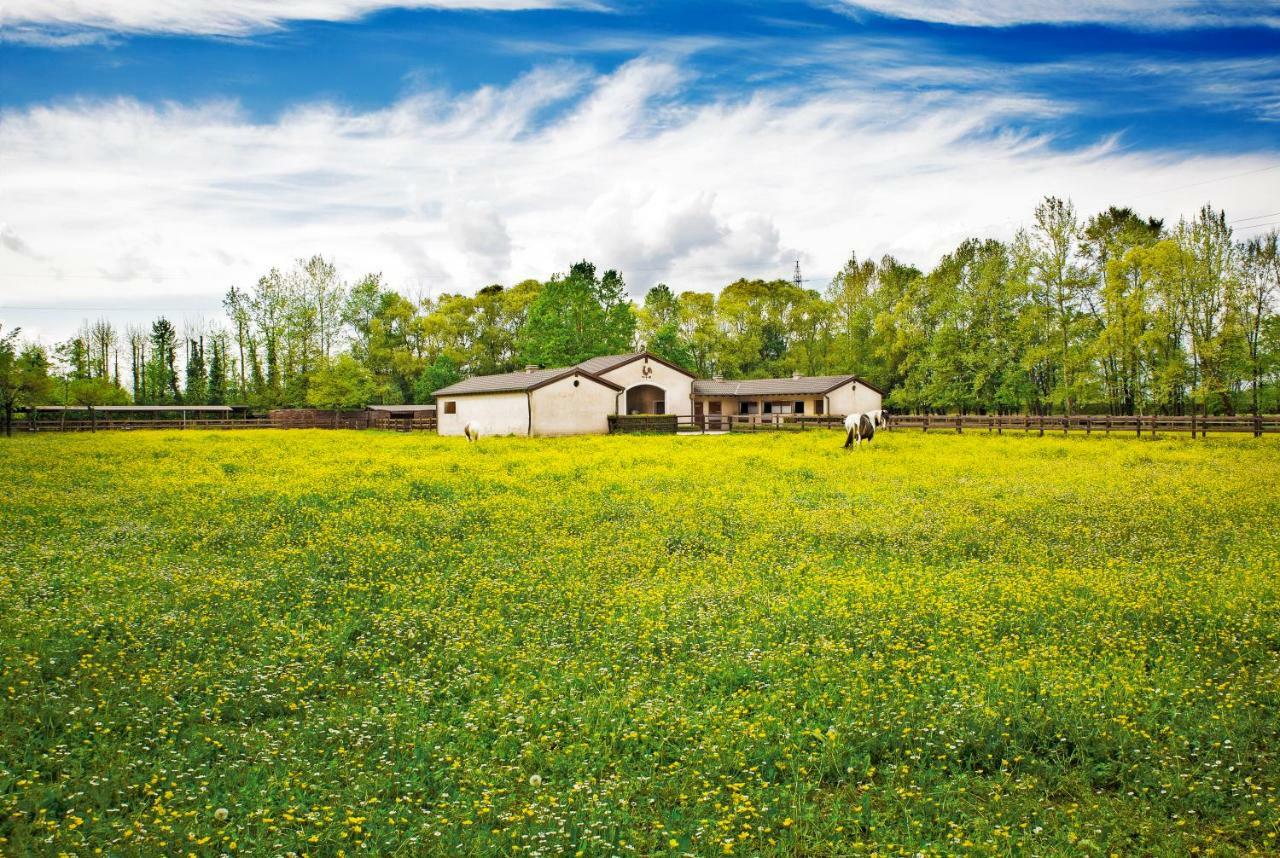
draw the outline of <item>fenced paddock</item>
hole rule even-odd
[[[238,406],[112,406],[80,407],[40,406],[16,416],[13,427],[18,432],[66,432],[151,429],[372,429],[408,432],[435,432],[438,426],[434,410],[421,406],[377,406],[364,410],[274,409],[262,415]],[[1038,436],[1074,433],[1142,437],[1176,434],[1205,437],[1211,434],[1254,435],[1280,434],[1280,414],[1227,416],[1173,415],[1116,416],[1112,415],[959,415],[890,414],[889,429],[931,432],[970,432],[1034,434]],[[756,432],[796,432],[844,429],[841,415],[778,415],[610,415],[608,423],[610,433],[705,434]]]

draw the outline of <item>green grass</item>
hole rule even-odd
[[[265,431],[19,437],[0,445],[0,852],[12,854],[584,854],[855,854],[1222,855],[1277,851],[1280,732],[1280,446],[1272,439],[1152,440],[884,433],[862,451],[842,451],[839,432],[481,441],[365,432]]]

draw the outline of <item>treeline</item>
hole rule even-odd
[[[1224,212],[1208,207],[1172,226],[1117,206],[1083,219],[1069,201],[1046,197],[1013,241],[968,239],[926,272],[887,256],[878,261],[852,259],[821,291],[787,280],[736,280],[716,295],[655,286],[638,305],[629,298],[622,275],[582,261],[551,280],[488,286],[473,294],[414,300],[388,287],[377,273],[344,284],[333,263],[318,256],[263,275],[250,289],[232,288],[225,297],[226,325],[181,334],[166,318],[119,332],[106,320],[95,322],[51,352],[5,337],[9,382],[1,379],[7,402],[246,404],[259,407],[303,405],[343,407],[367,403],[429,402],[433,391],[464,376],[516,370],[527,364],[555,366],[642,346],[707,378],[857,373],[889,391],[889,406],[911,411],[1157,413],[1275,411],[1280,354],[1280,265],[1276,233],[1238,241]],[[46,380],[14,386],[18,366],[29,380],[44,373]]]

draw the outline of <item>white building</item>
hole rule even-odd
[[[607,433],[611,414],[672,414],[701,425],[722,426],[735,415],[787,415],[838,416],[881,409],[882,391],[853,375],[740,380],[696,380],[692,374],[644,350],[633,354],[600,356],[571,367],[548,369],[530,367],[522,372],[473,377],[436,391],[438,430],[442,435],[462,435],[467,423],[474,422],[482,435],[557,435]]]
[[[692,415],[692,374],[645,351],[631,354],[595,357],[572,367],[550,369],[528,368],[524,371],[469,378],[435,392],[439,434],[460,436],[468,422],[474,422],[482,435],[557,435],[607,433],[609,415],[634,413]]]

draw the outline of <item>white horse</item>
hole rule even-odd
[[[847,448],[856,444],[859,448],[863,440],[871,442],[877,428],[887,426],[888,420],[887,410],[882,409],[863,413],[851,413],[845,418],[844,425],[847,435],[844,447]]]
[[[472,443],[478,441],[480,434],[479,427],[475,421],[468,421],[464,427],[464,434],[468,441]]]

